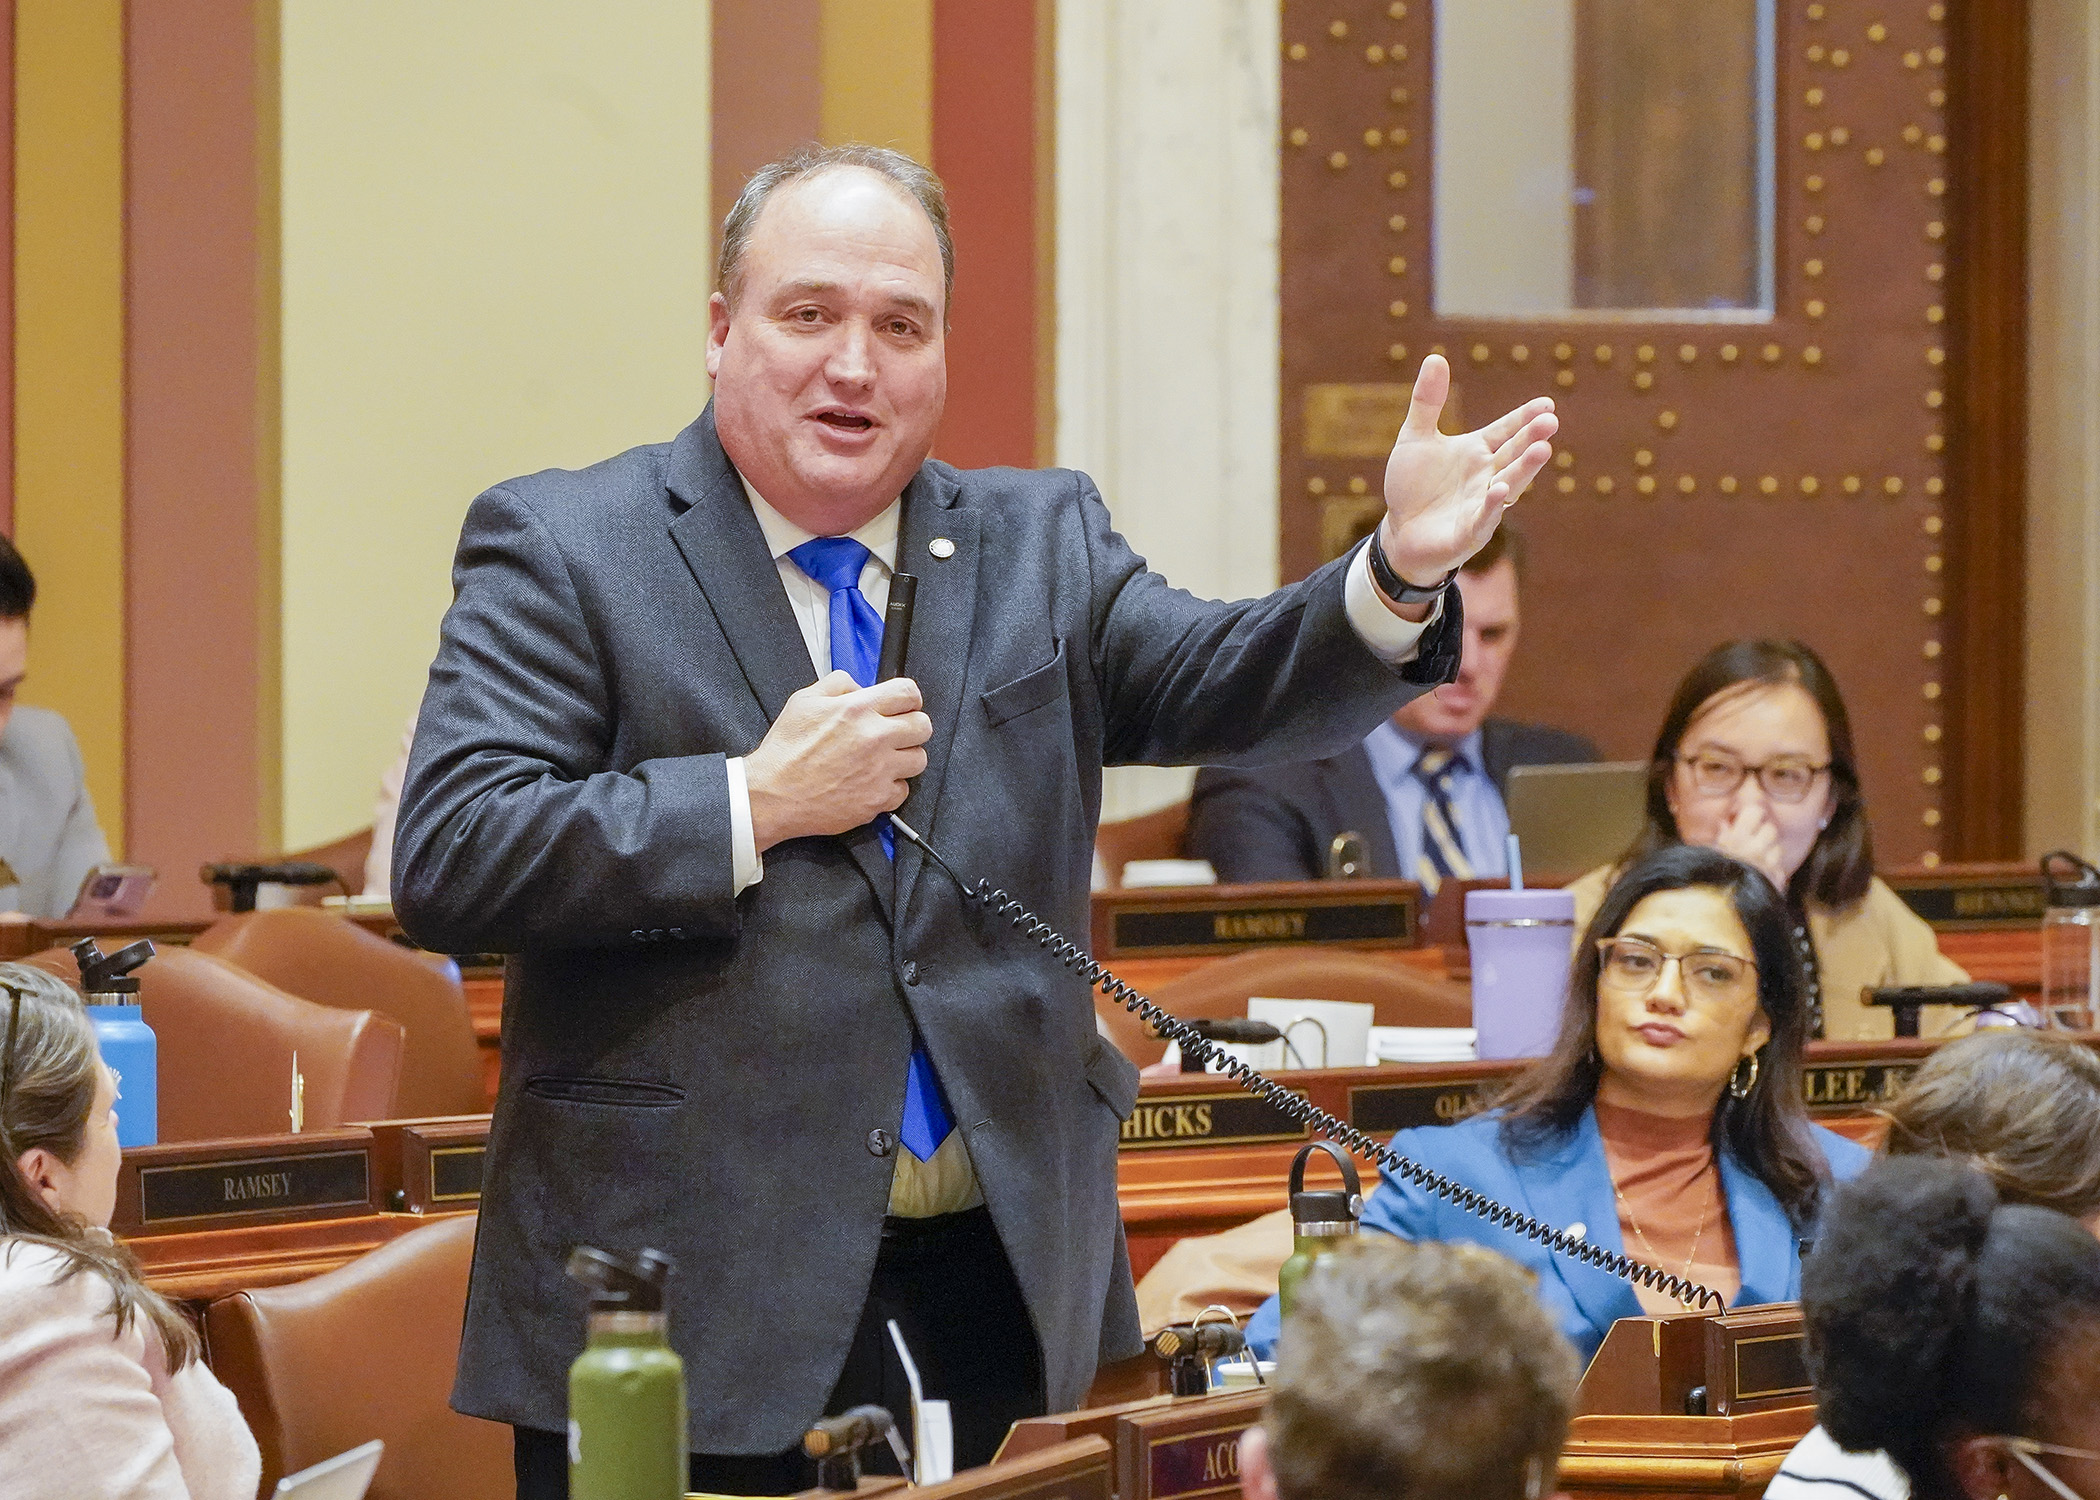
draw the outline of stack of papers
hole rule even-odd
[[[1374,1027],[1371,1031],[1372,1061],[1387,1063],[1435,1063],[1476,1060],[1476,1030],[1471,1028]]]

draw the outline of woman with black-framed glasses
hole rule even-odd
[[[198,1337],[181,1313],[144,1283],[135,1260],[108,1232],[121,1160],[115,1129],[119,1082],[101,1061],[82,999],[54,976],[23,964],[0,963],[0,1490],[11,1500],[252,1500],[261,1475],[258,1449],[231,1395],[198,1359]]]
[[[1885,1450],[1903,1472],[1912,1500],[2100,1500],[2100,1244],[2079,1220],[2049,1208],[2003,1201],[1986,1175],[1956,1160],[1897,1156],[1877,1163],[1834,1195],[1803,1275],[1803,1304],[1822,1428],[1845,1450]]]
[[[1795,1300],[1800,1288],[1799,1240],[1811,1233],[1826,1185],[1865,1166],[1866,1149],[1810,1122],[1801,1103],[1800,1056],[1805,996],[1783,906],[1767,881],[1735,859],[1695,846],[1675,845],[1637,862],[1611,889],[1580,944],[1556,1043],[1482,1113],[1455,1125],[1419,1127],[1396,1135],[1394,1148],[1499,1202],[1515,1205],[1598,1245],[1712,1290],[1732,1306]],[[1386,1175],[1366,1204],[1362,1228],[1420,1240],[1461,1240],[1487,1245],[1535,1272],[1540,1299],[1582,1357],[1589,1358],[1617,1319],[1684,1310],[1682,1302],[1549,1252],[1417,1187]],[[1279,1333],[1279,1311],[1273,1297],[1249,1320],[1248,1340],[1264,1351]]]
[[[1645,825],[1626,857],[1573,882],[1578,930],[1596,909],[1619,868],[1643,855],[1680,842],[1717,849],[1759,870],[1787,900],[1796,946],[1809,978],[1809,1039],[1873,1040],[1894,1034],[1891,1012],[1862,1005],[1859,992],[1868,986],[1961,984],[1968,975],[1940,953],[1933,933],[1874,872],[1873,846],[1847,711],[1832,675],[1816,652],[1799,642],[1766,639],[1729,642],[1713,650],[1687,673],[1674,694],[1651,756]],[[1951,1007],[1927,1007],[1922,1028],[1929,1036],[1960,1029],[1964,1013]]]

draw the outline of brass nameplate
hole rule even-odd
[[[1413,388],[1399,383],[1366,383],[1362,384],[1314,384],[1305,388],[1303,452],[1310,457],[1386,458],[1408,413]]]
[[[1458,1082],[1352,1086],[1348,1092],[1349,1124],[1374,1135],[1389,1135],[1397,1131],[1421,1126],[1454,1124],[1475,1114],[1483,1102],[1480,1082]]]
[[[1399,946],[1411,943],[1416,935],[1413,902],[1392,897],[1370,902],[1217,907],[1177,903],[1156,908],[1120,910],[1112,915],[1113,956],[1167,956],[1216,949],[1240,949],[1278,944],[1381,944]]]
[[[140,1225],[148,1226],[186,1220],[207,1219],[236,1222],[256,1215],[368,1205],[370,1193],[368,1152],[354,1151],[243,1158],[139,1169]]]
[[[1919,1064],[1915,1062],[1829,1064],[1804,1066],[1802,1074],[1803,1103],[1810,1110],[1854,1112],[1860,1108],[1886,1102],[1894,1098]]]
[[[1258,1143],[1303,1139],[1305,1127],[1271,1104],[1239,1091],[1227,1093],[1141,1098],[1121,1128],[1120,1149],[1128,1151],[1176,1147]]]
[[[2033,928],[2041,922],[2046,906],[2045,890],[2038,876],[2000,876],[1985,880],[1968,877],[1900,877],[1891,886],[1913,911],[1939,931],[1971,931]]]
[[[1193,1497],[1239,1492],[1239,1442],[1253,1419],[1245,1419],[1200,1433],[1152,1441],[1147,1448],[1148,1500],[1189,1500]]]
[[[1734,1342],[1734,1398],[1740,1402],[1811,1393],[1813,1387],[1806,1369],[1804,1333],[1792,1333],[1751,1338],[1738,1337]]]
[[[481,1196],[486,1148],[485,1143],[461,1146],[432,1148],[429,1154],[428,1202],[434,1203],[461,1203],[477,1200]]]

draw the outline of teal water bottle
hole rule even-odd
[[[144,939],[104,956],[94,938],[89,937],[72,945],[101,1059],[118,1079],[119,1099],[116,1110],[120,1148],[157,1144],[157,1037],[143,1019],[139,979],[132,973],[154,955],[154,944]]]
[[[591,1288],[587,1348],[571,1366],[569,1396],[570,1500],[683,1500],[687,1478],[687,1408],[682,1363],[669,1346],[663,1287],[674,1263],[662,1252],[646,1249],[631,1257],[580,1246],[569,1258],[567,1273]]]
[[[1317,1264],[1357,1231],[1363,1203],[1358,1173],[1349,1157],[1331,1142],[1314,1141],[1301,1148],[1294,1158],[1289,1181],[1289,1202],[1293,1223],[1294,1251],[1279,1271],[1279,1312],[1287,1318],[1299,1286]],[[1342,1174],[1345,1187],[1340,1191],[1306,1191],[1304,1187],[1305,1166],[1313,1152],[1324,1150],[1334,1159]]]

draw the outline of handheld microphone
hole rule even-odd
[[[899,572],[892,575],[884,621],[884,629],[876,677],[876,681],[884,681],[902,675],[911,631],[917,581],[915,575]]]

